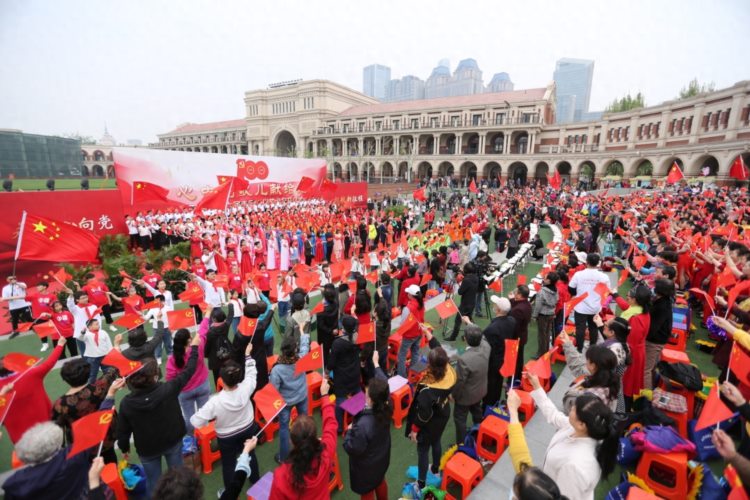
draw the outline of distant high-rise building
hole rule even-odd
[[[556,118],[558,123],[581,121],[588,111],[594,68],[594,61],[590,60],[564,58],[557,61],[553,77],[556,85],[557,104],[556,109]]]
[[[514,85],[510,78],[509,74],[505,72],[496,73],[493,77],[487,88],[487,92],[499,92],[514,91]]]
[[[469,58],[461,61],[454,72],[452,80],[450,85],[449,96],[457,96],[472,95],[484,92],[484,86],[482,78],[482,72],[479,68],[476,60]]]
[[[429,99],[448,96],[449,86],[451,79],[451,74],[448,59],[442,59],[434,69],[425,84],[425,98]]]
[[[373,64],[363,68],[363,93],[371,97],[378,99],[385,99],[386,95],[386,89],[391,79],[391,71],[390,67],[378,64]]]
[[[407,75],[399,79],[391,79],[387,86],[385,101],[390,102],[405,101],[423,99],[424,97],[425,82],[416,76],[411,75]]]

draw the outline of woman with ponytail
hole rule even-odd
[[[178,397],[186,427],[186,436],[192,436],[194,429],[189,420],[197,410],[207,403],[210,395],[210,385],[208,379],[208,370],[204,361],[204,352],[202,348],[190,346],[191,336],[189,330],[182,328],[175,332],[173,339],[173,351],[167,360],[166,371],[166,380],[173,380],[185,369],[189,355],[188,349],[198,349],[198,363],[194,374],[183,388]],[[208,329],[208,321],[206,316],[206,321],[199,330],[199,335],[203,343]]]
[[[530,394],[547,421],[558,429],[546,450],[543,470],[558,486],[562,495],[575,500],[593,500],[596,487],[601,478],[605,479],[615,467],[619,436],[613,424],[613,412],[594,394],[583,394],[576,398],[568,417],[556,408],[542,388],[536,375],[529,373],[527,376],[534,389]]]
[[[366,402],[364,410],[355,417],[346,434],[343,446],[349,457],[350,480],[352,491],[360,495],[362,500],[388,500],[388,487],[385,476],[390,464],[391,441],[390,424],[393,409],[391,405],[389,386],[384,372],[380,369],[378,352],[374,350],[372,358],[376,375],[369,380],[366,391]]]
[[[617,359],[614,353],[605,346],[595,344],[588,348],[584,354],[578,352],[566,333],[562,331],[561,336],[566,357],[566,362],[574,377],[579,377],[566,392],[563,398],[563,409],[565,413],[569,414],[576,398],[585,393],[593,394],[600,398],[612,411],[616,410],[618,396],[620,389],[620,378],[616,375]]]

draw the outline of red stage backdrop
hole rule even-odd
[[[222,176],[238,176],[250,183],[248,189],[237,192],[229,201],[258,200],[301,196],[296,187],[303,176],[313,179],[314,185],[305,193],[305,197],[316,197],[321,195],[320,187],[326,175],[326,165],[324,160],[318,159],[313,160],[278,157],[256,157],[237,155],[171,151],[131,148],[114,148],[113,153],[117,180],[125,213],[132,213],[145,210],[166,208],[183,205],[194,206],[207,191],[219,185],[218,178]],[[140,181],[149,182],[168,190],[166,201],[133,202],[131,190],[134,183]]]

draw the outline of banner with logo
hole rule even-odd
[[[247,183],[247,188],[233,192],[230,202],[239,201],[291,198],[303,196],[297,189],[300,179],[306,177],[313,180],[312,188],[305,192],[304,197],[313,197],[320,193],[320,188],[326,176],[327,167],[324,160],[277,157],[258,157],[239,155],[132,148],[113,148],[115,173],[124,211],[128,213],[149,210],[196,205],[203,195],[220,184],[219,179],[226,175],[240,178]],[[165,200],[134,201],[132,186],[139,181],[153,184],[167,190]]]
[[[321,190],[320,197],[328,201],[332,201],[341,207],[346,208],[358,208],[367,206],[368,194],[368,184],[365,182],[354,182],[350,183],[335,183],[333,189]]]

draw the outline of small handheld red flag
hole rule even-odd
[[[458,309],[455,303],[452,299],[448,299],[443,302],[437,305],[435,309],[438,314],[440,318],[444,320],[458,313]]]
[[[429,273],[427,273],[423,275],[420,283],[420,286],[424,286],[432,280],[432,275]]]
[[[311,309],[310,314],[313,315],[319,314],[323,312],[325,306],[323,301],[321,300]]]
[[[609,296],[611,292],[608,285],[600,281],[595,287],[594,291],[600,295],[602,306]]]
[[[588,292],[585,292],[579,296],[577,296],[568,301],[564,306],[566,310],[568,315],[572,312],[577,305],[588,297]]]
[[[107,435],[107,432],[113,419],[113,409],[94,412],[80,418],[72,423],[71,427],[73,436],[73,442],[67,458],[70,458],[101,443]]]
[[[375,323],[367,323],[359,325],[358,332],[355,344],[363,344],[375,341]]]
[[[23,353],[9,353],[3,357],[2,364],[5,369],[18,373],[24,372],[36,364],[41,358]]]
[[[515,373],[519,348],[519,339],[505,339],[505,350],[503,363],[499,371],[503,377],[511,377]]]
[[[323,362],[322,345],[310,350],[307,355],[297,361],[295,365],[295,375],[306,372],[317,370],[323,368]]]
[[[145,320],[141,316],[137,314],[128,314],[122,316],[113,322],[114,325],[122,327],[130,330],[144,324]]]
[[[243,316],[240,320],[238,327],[238,332],[242,335],[248,337],[252,337],[255,333],[257,328],[258,320],[257,318],[250,318]]]
[[[742,155],[738,155],[738,156],[732,164],[729,172],[729,176],[735,179],[743,181],[748,179],[748,170],[744,162]]]
[[[270,422],[285,405],[285,401],[281,395],[273,385],[269,383],[255,393],[253,399],[258,410],[266,421]]]
[[[517,284],[518,286],[527,284],[527,276],[523,274],[519,274],[518,276],[517,274]]]
[[[528,369],[530,373],[536,374],[539,378],[546,379],[551,378],[551,355],[549,351],[542,356],[538,359],[529,365]]]
[[[58,332],[57,328],[53,322],[50,320],[45,322],[34,325],[33,329],[35,332],[41,339],[52,336],[52,337],[57,336]]]
[[[405,320],[401,324],[395,333],[402,335],[410,330],[415,327],[418,323],[416,319],[413,314],[409,314]]]
[[[709,427],[734,416],[734,414],[721,400],[719,396],[718,380],[712,387],[706,400],[695,427],[696,431]]]
[[[701,295],[708,305],[712,312],[716,312],[716,308],[714,298],[704,291],[700,289],[696,288],[690,288],[689,292]]]
[[[503,291],[502,280],[501,278],[497,278],[496,280],[491,283],[488,287],[490,289],[498,293],[502,293]]]
[[[175,331],[181,328],[187,328],[194,327],[196,324],[194,311],[190,308],[167,312],[168,323],[171,330]]]
[[[187,284],[186,290],[179,294],[179,299],[185,301],[191,301],[197,299],[202,299],[204,294],[201,288],[197,283],[192,282]]]
[[[629,275],[629,271],[628,269],[624,269],[620,272],[620,276],[617,285],[618,288],[622,286],[627,279]]]
[[[119,351],[117,349],[113,349],[102,359],[102,364],[106,366],[111,366],[118,369],[121,377],[126,377],[141,368],[142,364],[141,362],[128,359]]]

